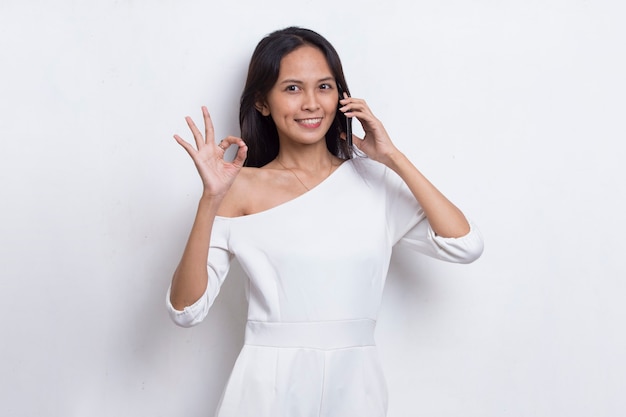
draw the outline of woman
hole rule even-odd
[[[364,100],[350,97],[337,53],[327,40],[309,29],[289,28],[272,33],[260,42],[253,54],[239,112],[242,138],[228,137],[215,146],[212,123],[206,108],[202,107],[205,127],[204,136],[190,118],[186,119],[195,140],[195,147],[176,134],[175,139],[191,156],[203,181],[203,191],[190,237],[168,292],[167,305],[174,322],[182,326],[194,326],[205,317],[227,273],[232,256],[236,257],[249,278],[248,294],[249,310],[244,344],[223,395],[217,414],[222,417],[306,416],[385,417],[388,397],[373,338],[378,309],[393,246],[400,242],[436,258],[454,262],[472,262],[482,253],[482,239],[458,208],[448,201],[393,144],[380,121],[373,115]],[[346,143],[346,117],[357,119],[363,126],[364,138],[354,138],[356,153]],[[222,159],[229,145],[239,148],[232,163]]]

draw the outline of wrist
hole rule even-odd
[[[213,195],[205,191],[201,195],[199,202],[199,208],[203,211],[207,211],[211,212],[216,213],[218,209],[222,202],[224,195]]]
[[[408,164],[408,165],[412,165],[408,158],[401,152],[397,149],[393,149],[395,150],[385,156],[383,163],[389,168],[398,173],[404,167]]]

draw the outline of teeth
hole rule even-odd
[[[314,118],[312,119],[303,119],[297,120],[301,123],[306,124],[311,124],[311,125],[315,124],[320,123],[322,119],[320,118]]]

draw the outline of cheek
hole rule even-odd
[[[336,97],[330,96],[329,97],[325,97],[323,101],[323,105],[325,109],[326,113],[330,114],[336,112],[339,106],[338,100]]]
[[[271,112],[273,117],[280,118],[289,117],[298,112],[299,106],[298,108],[298,103],[294,100],[282,100],[279,102],[275,102],[273,106],[271,106],[272,111]]]
[[[326,113],[332,117],[329,118],[333,119],[337,116],[338,110],[338,103],[335,103],[334,101],[330,103],[329,104],[327,108]]]

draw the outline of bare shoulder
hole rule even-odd
[[[218,211],[218,215],[225,217],[239,217],[254,214],[271,209],[302,194],[301,184],[295,180],[291,172],[276,168],[269,164],[261,168],[243,167],[224,199]]]
[[[261,168],[243,167],[222,202],[218,211],[218,216],[229,217],[237,217],[255,213],[262,210],[263,196],[270,194],[272,188],[273,178],[271,170]]]

